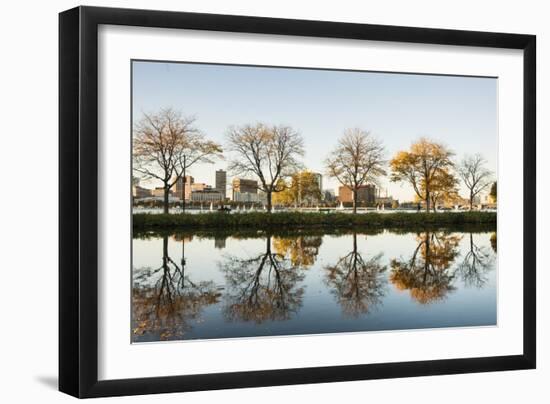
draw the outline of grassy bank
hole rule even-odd
[[[162,229],[263,229],[279,230],[293,228],[350,228],[354,227],[375,228],[409,228],[436,227],[449,227],[466,225],[496,225],[496,212],[474,212],[422,213],[387,213],[383,214],[373,213],[362,214],[336,213],[315,213],[285,212],[268,214],[264,212],[255,212],[234,214],[220,213],[219,212],[202,214],[133,214],[133,227],[135,231]]]

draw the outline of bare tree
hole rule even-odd
[[[469,191],[469,200],[470,210],[473,210],[473,201],[476,196],[485,189],[492,184],[493,179],[492,172],[485,167],[487,162],[479,153],[472,156],[465,156],[459,165],[457,170],[460,177]]]
[[[485,285],[488,280],[487,273],[492,270],[494,261],[494,254],[491,253],[489,248],[485,246],[478,246],[474,241],[473,233],[470,232],[469,237],[469,249],[464,256],[463,262],[458,267],[459,274],[460,274],[465,285],[481,288]]]
[[[132,339],[136,342],[150,340],[151,336],[156,340],[174,340],[185,339],[186,335],[192,328],[192,321],[200,318],[202,310],[206,307],[218,303],[221,295],[213,281],[193,281],[185,272],[185,259],[182,251],[181,267],[170,256],[168,252],[168,235],[163,235],[162,264],[157,268],[145,267],[133,269],[132,304]]]
[[[303,267],[293,263],[290,259],[277,252],[272,252],[271,235],[267,235],[266,240],[266,246],[264,251],[253,257],[244,259],[233,256],[226,256],[220,267],[226,277],[227,290],[225,297],[227,303],[223,312],[226,318],[231,321],[253,321],[258,324],[268,321],[287,320],[297,313],[302,305],[304,290],[300,283],[304,278]]]
[[[341,184],[350,188],[353,193],[353,212],[356,214],[358,189],[363,185],[370,183],[378,184],[377,178],[382,175],[386,174],[384,167],[384,158],[385,150],[380,141],[361,129],[355,128],[353,129],[347,129],[339,140],[337,146],[325,161],[326,168],[329,175],[337,179]]]
[[[353,232],[353,249],[346,255],[342,257],[334,264],[325,267],[327,277],[326,283],[333,288],[332,292],[337,298],[338,302],[341,306],[344,314],[353,317],[357,317],[362,314],[367,314],[374,308],[380,305],[386,292],[386,284],[387,282],[385,274],[387,267],[381,264],[382,253],[367,260],[363,256],[358,250],[357,241],[357,233]]]
[[[164,213],[169,213],[169,193],[171,188],[181,177],[185,177],[186,171],[194,164],[198,162],[208,163],[212,162],[210,158],[222,152],[220,145],[205,139],[204,135],[194,126],[195,119],[191,117],[184,117],[178,112],[166,107],[155,114],[144,113],[143,117],[134,127],[133,149],[134,171],[144,177],[156,179],[162,181],[164,192]],[[185,204],[185,188],[182,196]]]
[[[175,181],[181,178],[183,183],[182,192],[182,209],[185,213],[186,200],[185,195],[187,184],[187,172],[190,167],[197,163],[207,163],[212,164],[214,157],[219,158],[223,158],[222,154],[222,149],[220,145],[212,141],[206,140],[203,134],[199,133],[189,133],[185,141],[176,157],[175,172]]]
[[[260,123],[255,125],[247,125],[229,128],[227,136],[228,150],[233,153],[233,158],[230,162],[228,167],[230,171],[237,175],[252,176],[259,180],[258,188],[266,194],[268,212],[272,211],[272,194],[284,190],[282,179],[295,173],[302,166],[298,158],[304,155],[303,139],[300,133],[287,126],[267,126]]]

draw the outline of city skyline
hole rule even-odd
[[[225,134],[228,126],[260,122],[289,125],[301,133],[305,141],[306,154],[303,160],[306,170],[323,174],[323,188],[338,193],[339,183],[325,174],[324,160],[346,128],[357,127],[368,130],[384,143],[387,161],[398,151],[407,149],[412,142],[423,136],[444,143],[456,152],[457,161],[466,154],[482,153],[496,177],[497,165],[497,107],[496,102],[497,80],[490,78],[460,77],[362,72],[175,63],[133,62],[133,117],[135,123],[146,113],[153,112],[165,107],[171,107],[196,118],[196,125],[210,139],[225,145]],[[227,159],[210,164],[198,164],[188,172],[199,182],[215,184],[215,170],[227,170]],[[404,183],[390,183],[388,176],[380,179],[380,189],[400,201],[414,200],[412,188]],[[159,183],[144,181],[147,187],[154,188]],[[228,172],[228,187],[232,178],[237,177]],[[466,190],[460,186],[461,195]]]

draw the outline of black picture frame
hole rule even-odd
[[[536,37],[532,35],[463,31],[317,21],[111,8],[78,7],[59,14],[59,346],[59,390],[77,397],[97,397],[313,383],[525,369],[533,369],[536,365],[536,186]],[[523,355],[506,356],[288,369],[98,381],[98,77],[98,28],[100,24],[283,35],[465,46],[518,49],[523,50],[524,69],[523,88],[523,207],[524,232],[523,237]]]

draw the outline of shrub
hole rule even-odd
[[[496,226],[496,212],[456,212],[434,213],[406,213],[400,212],[381,214],[376,213],[354,214],[338,212],[330,213],[279,212],[272,213],[260,212],[249,212],[232,214],[213,212],[200,214],[155,214],[139,213],[133,215],[133,229],[153,229],[157,228],[190,229],[208,228],[213,229],[270,229],[293,228],[326,227],[369,227],[386,228],[440,226],[451,226],[469,224],[490,224]]]

